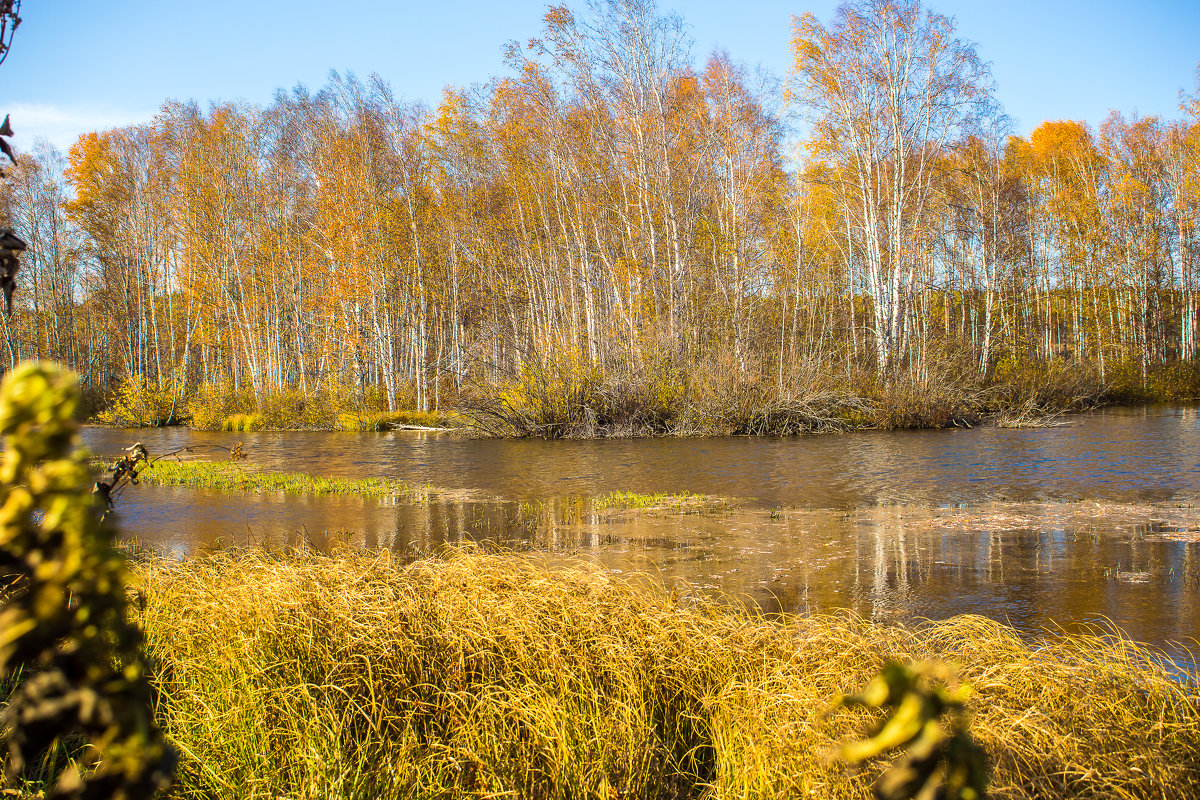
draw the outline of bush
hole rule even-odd
[[[1144,386],[1142,380],[1141,367],[1138,362],[1124,362],[1112,365],[1106,372],[1107,384],[1105,392],[1106,398],[1116,402],[1127,403],[1171,402],[1196,400],[1200,395],[1200,361],[1179,361],[1165,364],[1153,364],[1148,366]]]
[[[343,431],[378,431],[385,428],[384,415],[367,413],[350,413],[342,412],[337,415],[335,429]]]
[[[585,365],[577,354],[550,360],[548,366],[525,365],[517,379],[498,390],[485,389],[476,398],[462,402],[462,410],[474,426],[491,435],[562,437],[665,435],[783,435],[845,428],[847,418],[859,418],[872,413],[868,403],[839,386],[817,369],[797,368],[782,387],[768,368],[755,371],[734,363],[728,353],[688,367],[672,356],[663,356],[639,365],[627,365],[608,378],[601,376],[598,367]]]
[[[187,406],[191,427],[202,430],[213,430],[224,429],[225,420],[234,415],[256,411],[252,392],[246,389],[239,390],[210,384],[205,384],[196,388],[188,399]]]
[[[334,428],[339,410],[351,405],[336,386],[310,395],[294,390],[264,395],[259,410],[263,416],[266,427],[279,429],[288,428]]]
[[[442,427],[454,427],[457,421],[455,415],[442,411],[421,411],[408,409],[385,413],[381,415],[381,422],[385,425],[410,425],[435,428]]]
[[[584,438],[594,436],[598,432],[596,408],[600,376],[598,367],[588,364],[577,352],[552,357],[544,364],[536,360],[522,362],[515,378],[496,388],[485,388],[477,398],[464,401],[462,409],[475,427],[493,435],[539,436],[546,438]]]
[[[101,525],[100,499],[88,490],[89,472],[74,418],[80,397],[75,376],[55,365],[26,362],[14,369],[0,385],[0,432],[4,437],[3,461],[0,465],[0,723],[0,741],[5,783],[16,782],[21,791],[3,789],[0,794],[29,797],[76,798],[150,797],[169,782],[174,759],[153,719],[155,697],[141,653],[142,633],[128,621],[125,563],[112,546],[114,531]]]
[[[194,392],[187,405],[193,427],[206,430],[323,429],[375,430],[372,418],[378,418],[382,412],[378,392],[373,390],[359,394],[346,391],[336,384],[329,384],[321,391],[311,395],[295,390],[265,394],[257,402],[251,389],[209,385],[201,386]],[[251,418],[247,429],[245,418]]]
[[[1066,359],[1018,361],[1010,357],[999,361],[993,371],[994,405],[999,410],[1031,407],[1041,411],[1059,411],[1080,410],[1095,406],[1106,395],[1106,386],[1096,366],[1089,362],[1077,362]]]
[[[97,419],[103,423],[125,427],[156,427],[179,423],[183,403],[169,388],[159,389],[141,376],[128,376],[114,393],[108,404],[108,408],[97,415]]]

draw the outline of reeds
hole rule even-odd
[[[263,429],[264,425],[264,420],[262,415],[258,414],[233,414],[223,418],[220,427],[222,431],[243,432],[250,432]]]
[[[140,612],[161,690],[159,716],[183,757],[175,797],[217,797],[868,797],[880,764],[859,772],[827,758],[837,741],[863,732],[869,713],[824,714],[833,696],[862,687],[887,659],[948,661],[973,688],[971,731],[993,758],[994,797],[1180,797],[1200,785],[1200,697],[1195,680],[1179,681],[1150,650],[1104,633],[1055,637],[1031,647],[1009,627],[975,616],[912,628],[878,625],[851,615],[769,620],[710,601],[678,596],[649,581],[618,579],[598,567],[461,551],[446,558],[400,565],[385,554],[375,557],[223,553],[180,562],[151,562],[138,567]]]

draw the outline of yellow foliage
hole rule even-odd
[[[128,622],[125,563],[112,546],[114,532],[101,524],[97,497],[87,490],[88,468],[80,446],[75,415],[81,398],[76,377],[55,364],[24,362],[7,375],[0,387],[0,430],[5,442],[0,474],[0,638],[0,757],[4,765],[3,783],[29,789],[51,786],[54,799],[149,797],[169,783],[175,755],[164,743],[153,718],[154,698],[141,652],[142,634]],[[39,796],[43,793],[3,788],[0,795]]]
[[[155,427],[172,424],[178,421],[182,405],[169,387],[159,388],[140,376],[130,376],[125,379],[116,391],[108,408],[96,416],[103,423],[127,427]]]
[[[248,432],[260,430],[264,427],[264,420],[262,415],[258,414],[234,414],[223,419],[221,429],[225,431],[242,432]]]

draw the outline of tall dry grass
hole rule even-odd
[[[994,797],[1179,797],[1200,787],[1200,696],[1195,683],[1174,680],[1146,649],[1109,636],[1068,636],[1030,647],[1010,628],[975,616],[910,629],[879,625],[848,615],[768,620],[705,600],[678,600],[663,589],[580,564],[550,566],[515,556],[466,552],[403,566],[382,555],[376,558],[218,554],[178,563],[152,562],[139,567],[141,618],[162,691],[159,716],[182,755],[179,797],[536,797],[869,797],[874,772],[856,772],[825,758],[836,741],[863,732],[869,716],[851,712],[822,717],[832,697],[863,686],[887,658],[947,660],[974,686],[972,732],[994,757]]]

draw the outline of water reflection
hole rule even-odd
[[[243,439],[252,464],[269,469],[341,477],[387,477],[459,491],[424,504],[386,503],[344,497],[228,496],[186,489],[138,487],[122,496],[117,513],[125,532],[157,548],[181,554],[232,544],[294,545],[309,542],[421,552],[477,541],[581,555],[621,571],[650,571],[685,591],[727,594],[771,611],[811,612],[850,608],[878,620],[980,613],[1030,631],[1110,619],[1134,638],[1164,646],[1200,638],[1200,533],[1190,499],[1200,494],[1200,419],[1194,407],[1162,406],[1077,416],[1062,428],[952,430],[759,439],[676,439],[570,442],[474,440],[415,433],[207,433],[176,429],[134,431],[88,428],[84,439],[95,452],[114,454],[137,437],[158,453],[189,446],[217,454]],[[586,497],[616,491],[711,494],[742,499],[742,507],[720,513],[649,515],[593,512]]]
[[[719,594],[752,603],[765,612],[808,613],[850,608],[877,621],[948,617],[964,613],[982,614],[1030,632],[1110,620],[1134,638],[1181,652],[1173,643],[1200,639],[1200,536],[1192,529],[1194,508],[1084,503],[994,503],[968,508],[889,506],[850,510],[767,510],[750,507],[695,513],[593,512],[584,500],[483,501],[455,498],[419,504],[379,503],[352,498],[232,497],[178,489],[143,487],[125,495],[117,513],[124,532],[157,549],[183,554],[201,548],[240,545],[386,548],[401,553],[433,553],[446,546],[482,542],[568,554],[591,559],[619,572],[649,572],[685,593]],[[312,519],[339,519],[343,525],[314,528]]]
[[[679,493],[685,491],[750,499],[765,507],[850,508],[901,503],[974,504],[997,500],[1162,500],[1200,494],[1200,418],[1193,407],[1160,406],[1148,409],[1118,409],[1072,417],[1066,427],[1042,429],[996,429],[861,433],[772,439],[749,438],[607,440],[595,441],[476,440],[413,432],[371,433],[288,432],[228,433],[165,429],[133,431],[93,428],[85,431],[85,442],[96,451],[111,455],[138,437],[157,453],[188,446],[219,453],[242,439],[251,462],[269,469],[342,477],[386,477],[453,489],[474,489],[511,499],[540,500],[622,491]]]

